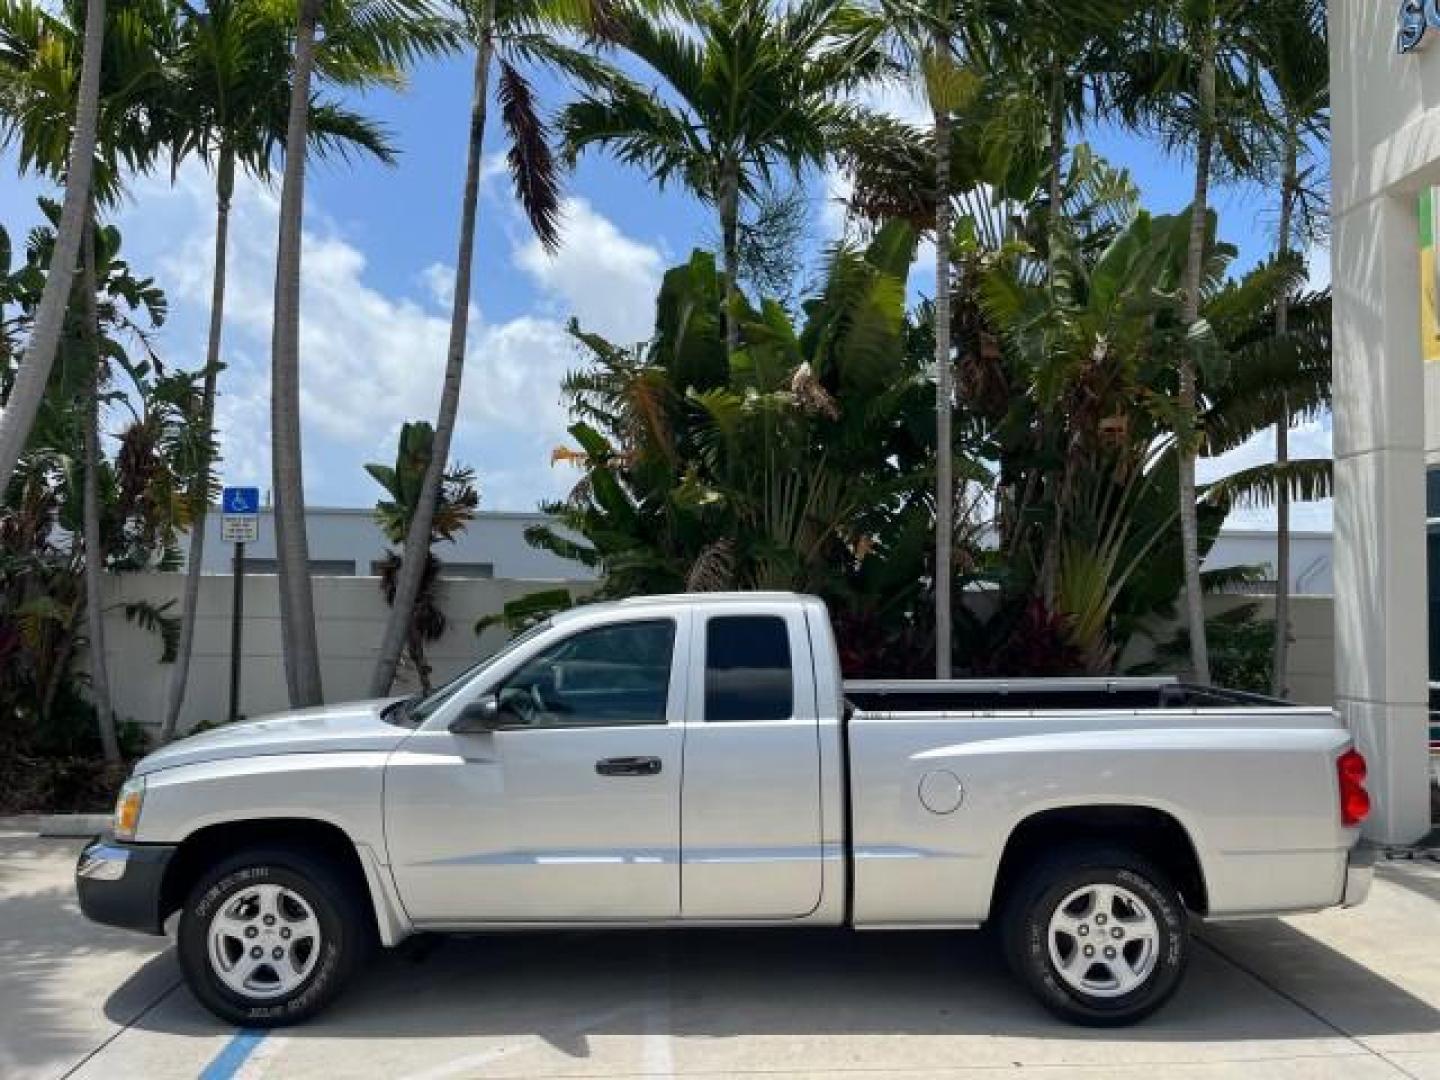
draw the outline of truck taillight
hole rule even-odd
[[[1362,754],[1353,748],[1343,753],[1337,760],[1341,820],[1344,827],[1359,826],[1371,812],[1371,798],[1364,785],[1367,775],[1367,764]]]

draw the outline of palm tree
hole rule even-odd
[[[74,4],[54,12],[28,2],[10,4],[0,10],[0,93],[5,104],[4,135],[18,146],[21,166],[67,182],[50,272],[65,256],[65,214],[74,193],[73,171],[77,163],[87,175],[81,200],[80,275],[69,280],[69,300],[91,376],[80,397],[87,427],[83,441],[85,575],[92,692],[107,760],[118,760],[104,651],[103,612],[99,604],[105,560],[97,483],[102,461],[99,430],[99,393],[104,362],[96,301],[96,205],[119,198],[125,170],[144,171],[159,149],[152,119],[169,22],[159,5],[138,0],[91,23],[92,11]],[[83,92],[90,32],[100,33],[93,124],[69,137],[68,117],[90,107],[75,97],[76,39],[87,41],[78,58]],[[42,369],[26,362],[17,378],[1,425],[8,423],[12,412],[27,410],[28,378]],[[40,340],[44,370],[39,379],[42,401],[56,349],[44,358],[48,314],[43,296],[31,340]],[[40,406],[36,401],[13,433],[22,450]],[[7,478],[18,457],[0,461]],[[84,153],[83,163],[76,160],[77,144]]]
[[[97,142],[103,41],[106,17],[105,0],[85,0],[79,82],[73,104],[73,137],[68,140],[64,168],[65,192],[59,235],[39,312],[19,372],[0,413],[0,491],[4,491],[26,443],[46,387],[57,350],[88,216]],[[27,47],[46,16],[26,0],[0,0],[0,146],[8,146],[18,140],[22,169],[29,163],[50,172],[54,165],[56,132],[63,132],[69,125],[54,127],[47,136],[39,130],[33,110],[28,117],[17,86],[35,76],[34,54]]]
[[[306,154],[293,152],[286,154],[281,191],[273,318],[271,412],[273,481],[283,651],[288,692],[292,706],[315,705],[323,700],[306,534],[299,408],[299,319],[301,254]],[[436,15],[428,0],[300,0],[294,39],[292,77],[284,145],[291,149],[308,145],[312,78],[318,65],[337,53],[378,69],[397,70],[409,61],[447,49],[454,39],[449,26]],[[324,22],[324,46],[317,46],[317,28]]]
[[[422,562],[421,585],[409,608],[403,645],[418,678],[422,695],[431,692],[430,668],[425,656],[425,644],[440,639],[449,622],[439,603],[439,577],[442,564],[430,549],[437,541],[452,541],[473,518],[479,497],[473,469],[453,464],[443,472],[440,488],[434,496],[427,518],[430,522],[428,542],[418,559]],[[430,424],[422,421],[402,424],[394,465],[366,464],[365,469],[389,496],[376,504],[376,520],[389,544],[406,544],[417,514],[427,496],[424,483],[434,459],[435,433]],[[388,549],[380,568],[381,590],[395,612],[397,591],[407,555]]]
[[[598,31],[647,67],[665,93],[618,81],[566,108],[559,123],[567,156],[572,162],[591,146],[607,150],[623,163],[641,168],[660,186],[676,181],[718,212],[728,309],[740,303],[740,203],[755,199],[780,169],[796,174],[827,159],[858,114],[844,99],[848,91],[874,76],[878,67],[874,29],[847,0],[803,0],[781,8],[765,0],[699,0],[662,23],[640,11],[621,7],[609,12]],[[728,352],[734,353],[740,345],[738,317],[727,313],[725,335]]]
[[[989,66],[1009,90],[1008,110],[1022,123],[1035,123],[1045,131],[1048,165],[1048,248],[1054,247],[1062,231],[1065,202],[1063,195],[1064,163],[1070,124],[1084,120],[1108,95],[1130,8],[1123,0],[1091,0],[1079,6],[1066,0],[1031,0],[1023,4],[1002,6],[997,18],[999,32],[990,33],[993,48]],[[1047,250],[1047,265],[1053,278],[1056,252]]]
[[[83,398],[83,546],[85,554],[85,587],[88,634],[87,646],[92,696],[98,714],[103,756],[108,763],[116,763],[121,759],[114,725],[105,648],[104,610],[102,600],[102,574],[104,567],[104,549],[101,539],[100,501],[100,471],[103,458],[99,441],[100,387],[103,377],[95,293],[97,287],[94,233],[87,216],[87,230],[82,242],[82,266],[76,293],[85,349],[91,370],[86,380]]]
[[[216,202],[215,244],[202,408],[204,429],[212,434],[225,308],[229,218],[237,168],[261,180],[271,180],[277,152],[284,149],[290,88],[290,23],[282,10],[255,0],[210,0],[203,12],[185,8],[179,30],[166,122],[174,162],[194,152],[214,168]],[[197,464],[179,641],[159,737],[162,743],[174,736],[185,695],[192,651],[205,539],[204,525],[212,490],[213,452],[209,438]],[[310,147],[343,156],[362,151],[390,164],[395,154],[384,132],[359,114],[312,94],[309,112]],[[362,64],[332,65],[338,81],[361,84],[390,75],[388,68],[369,70]]]
[[[1217,173],[1252,174],[1259,156],[1255,144],[1263,113],[1253,59],[1260,0],[1168,0],[1136,15],[1116,94],[1115,109],[1126,122],[1157,130],[1170,146],[1194,157],[1189,246],[1183,283],[1185,324],[1196,325],[1201,317],[1211,182]],[[1197,418],[1199,407],[1195,351],[1187,345],[1177,355],[1176,435],[1179,445],[1179,516],[1185,573],[1186,610],[1194,680],[1204,685],[1210,682],[1200,568],[1195,470],[1198,447]]]
[[[903,70],[921,75],[933,125],[935,277],[934,319],[936,403],[936,456],[934,561],[935,677],[948,679],[952,671],[952,576],[954,545],[954,373],[952,355],[952,213],[951,192],[952,116],[979,91],[980,79],[974,68],[963,64],[957,56],[957,40],[965,31],[973,55],[976,43],[975,5],[961,0],[878,0],[878,23],[889,51]]]
[[[1326,206],[1322,194],[1307,185],[1314,170],[1313,163],[1302,172],[1302,159],[1313,159],[1328,145],[1329,75],[1324,5],[1317,0],[1273,0],[1260,36],[1260,62],[1267,78],[1280,140],[1279,167],[1279,217],[1276,254],[1279,260],[1289,260],[1296,239],[1306,246],[1322,232]],[[1287,692],[1290,580],[1290,489],[1283,483],[1276,490],[1276,581],[1272,692],[1282,698]],[[1289,460],[1288,434],[1293,412],[1284,399],[1275,427],[1276,460],[1282,471]],[[1275,313],[1275,334],[1283,339],[1288,333],[1292,297],[1287,293],[1278,297]]]
[[[580,85],[594,88],[614,84],[619,76],[589,54],[566,44],[557,34],[562,31],[593,33],[599,8],[549,0],[480,0],[479,8],[461,7],[465,36],[475,47],[472,106],[467,142],[466,174],[462,195],[450,332],[441,394],[434,431],[435,448],[425,472],[423,490],[410,521],[394,586],[394,595],[371,685],[373,697],[389,693],[423,580],[435,512],[458,413],[466,352],[479,189],[492,67],[499,62],[498,96],[509,143],[507,158],[518,198],[536,235],[547,250],[555,250],[559,241],[559,186],[545,123],[538,112],[534,90],[519,68],[525,62],[565,75]]]
[[[178,557],[175,534],[185,527],[186,501],[182,496],[198,427],[198,375],[164,373],[149,344],[149,332],[163,324],[167,300],[151,279],[138,277],[120,255],[121,237],[116,228],[93,228],[82,245],[90,251],[77,278],[54,372],[0,517],[0,604],[22,630],[19,681],[29,685],[12,704],[43,722],[51,716],[77,647],[92,631],[100,605],[97,575],[88,574],[87,562],[100,560],[107,570],[168,569]],[[6,331],[24,335],[34,323],[61,211],[59,205],[42,198],[41,209],[50,224],[33,230],[27,238],[24,268],[0,282],[0,299],[13,303],[19,313],[6,322]],[[120,433],[114,461],[101,457],[95,416],[101,404],[123,406],[132,417]],[[166,646],[161,660],[170,659],[172,623],[163,606],[129,601],[121,607],[128,619],[160,632]],[[119,748],[105,710],[96,708],[99,743],[112,761]],[[92,683],[104,647],[90,638],[91,697],[98,705],[103,699]],[[91,266],[95,267],[93,295],[82,293]],[[120,371],[128,377],[124,390],[114,384]]]

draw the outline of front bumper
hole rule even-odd
[[[162,908],[165,872],[176,849],[173,845],[125,844],[108,837],[99,837],[82,851],[75,872],[77,894],[82,912],[94,922],[158,935],[163,933],[164,912]]]
[[[1354,907],[1364,902],[1370,893],[1378,850],[1376,846],[1366,841],[1362,840],[1349,852],[1346,869],[1344,890],[1341,901],[1342,907]]]

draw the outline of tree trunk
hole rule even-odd
[[[1047,269],[1050,285],[1054,286],[1057,249],[1063,217],[1062,208],[1062,174],[1066,136],[1064,67],[1057,61],[1052,64],[1050,76],[1049,133],[1050,178],[1049,185],[1049,228]]]
[[[210,470],[212,466],[210,452],[214,434],[214,411],[220,358],[225,299],[229,217],[234,185],[235,160],[233,151],[226,145],[221,151],[217,168],[216,195],[216,232],[206,364],[202,395],[202,422],[205,444],[196,467],[199,492],[192,499],[188,556],[182,606],[180,634],[169,686],[166,710],[159,735],[162,745],[174,737],[185,696],[192,653],[205,539],[205,524],[208,507]]]
[[[56,695],[66,673],[76,644],[76,637],[83,604],[78,601],[67,610],[62,633],[41,679],[37,714],[40,724],[47,724],[51,721]],[[105,734],[101,727],[102,751]]]
[[[1290,635],[1291,514],[1289,485],[1282,479],[1277,494],[1275,629],[1273,657],[1272,693],[1281,698],[1288,696],[1288,650]],[[1281,197],[1278,254],[1282,260],[1289,254],[1295,194],[1298,183],[1298,133],[1293,119],[1289,125]],[[1277,465],[1283,466],[1288,460],[1289,409],[1282,397],[1281,413],[1277,419],[1275,431]],[[1275,320],[1276,338],[1283,338],[1288,332],[1289,290],[1278,298]]]
[[[87,0],[82,62],[74,129],[69,150],[63,203],[56,239],[28,346],[8,398],[0,412],[0,496],[5,492],[29,436],[46,389],[60,339],[88,215],[97,131],[102,50],[105,21],[105,0]]]
[[[445,371],[431,454],[401,554],[394,595],[370,689],[373,698],[390,694],[399,658],[410,634],[414,607],[422,585],[430,549],[433,520],[457,418],[465,362],[478,199],[488,101],[488,79],[492,53],[491,27],[493,22],[494,0],[488,0],[475,60],[465,182],[463,190],[451,324]]]
[[[1049,218],[1047,224],[1047,279],[1052,290],[1056,280],[1056,263],[1061,236],[1062,216],[1062,178],[1065,130],[1064,91],[1064,67],[1058,62],[1052,62],[1049,79]],[[1060,479],[1056,487],[1055,516],[1046,535],[1039,576],[1041,594],[1048,611],[1056,611],[1061,554],[1066,525],[1065,516],[1071,489],[1071,449],[1067,444]]]
[[[99,391],[102,362],[99,346],[98,315],[96,307],[96,276],[93,223],[86,214],[83,247],[82,285],[85,352],[92,366],[86,382],[84,404],[82,526],[85,561],[84,569],[88,631],[88,655],[92,697],[103,755],[107,763],[118,763],[120,758],[110,694],[105,648],[104,615],[102,591],[104,556],[100,514],[99,475],[101,456],[99,441]]]
[[[1176,434],[1179,465],[1179,513],[1181,526],[1187,618],[1191,644],[1192,677],[1203,686],[1211,682],[1199,561],[1195,471],[1196,465],[1197,377],[1193,357],[1183,349],[1179,358],[1179,406],[1181,414]],[[1188,326],[1199,320],[1207,222],[1209,181],[1212,162],[1215,121],[1216,58],[1213,26],[1207,26],[1200,42],[1200,115],[1190,233],[1185,276],[1183,321]]]
[[[306,533],[299,395],[299,303],[308,110],[320,0],[300,0],[280,211],[272,349],[272,460],[282,639],[288,694],[293,708],[318,704],[323,700]]]
[[[738,319],[737,314],[740,294],[738,281],[739,267],[738,238],[739,188],[738,164],[728,159],[721,170],[718,206],[721,222],[725,286],[725,334],[727,355],[733,356],[740,346]]]
[[[936,678],[947,679],[952,675],[952,622],[953,508],[954,492],[953,469],[950,260],[951,207],[949,197],[950,169],[950,115],[944,107],[933,108],[936,170],[935,244],[936,248],[935,339],[936,391],[936,518],[934,584],[935,606]],[[947,60],[951,52],[948,37],[937,32],[935,46]]]

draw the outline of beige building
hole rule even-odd
[[[1440,470],[1440,364],[1426,359],[1436,343],[1422,332],[1422,307],[1432,303],[1435,277],[1421,257],[1432,261],[1429,190],[1440,185],[1440,7],[1435,0],[1330,0],[1333,133],[1333,267],[1335,358],[1335,535],[1336,703],[1370,759],[1377,810],[1368,827],[1375,837],[1390,842],[1411,842],[1429,830],[1427,722],[1431,660],[1427,571],[1427,516],[1440,517],[1440,498],[1426,512],[1427,468]],[[1408,16],[1417,35],[1402,38],[1401,21]],[[1440,495],[1440,472],[1431,481]]]

